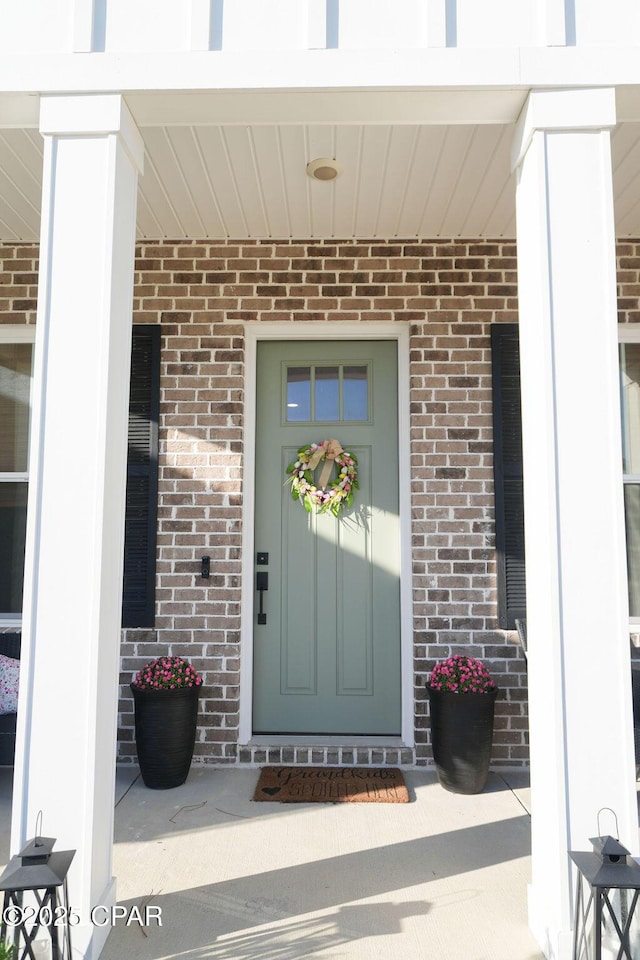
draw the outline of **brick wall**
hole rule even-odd
[[[296,241],[288,242],[144,243],[136,253],[134,321],[162,324],[159,523],[156,630],[123,633],[120,715],[120,758],[134,758],[132,706],[127,685],[135,668],[164,651],[187,656],[206,676],[195,755],[203,761],[218,763],[282,761],[428,763],[430,753],[424,680],[434,661],[457,651],[487,659],[503,693],[497,705],[494,765],[521,765],[527,758],[526,673],[514,635],[497,630],[493,508],[490,324],[516,320],[516,263],[514,242]],[[274,750],[238,748],[240,589],[240,546],[242,517],[244,321],[360,322],[377,320],[410,322],[412,513],[416,752],[290,748]],[[34,322],[36,247],[0,246],[0,322]],[[620,245],[625,284],[638,280],[640,260],[634,244]],[[199,579],[199,557],[206,552],[213,558],[211,580]],[[622,309],[637,312],[637,298],[622,296]]]
[[[36,317],[39,250],[37,245],[0,244],[0,324],[34,324]]]
[[[161,443],[157,630],[151,633],[127,632],[123,646],[123,678],[160,649],[186,655],[205,672],[205,692],[196,755],[212,762],[303,760],[351,761],[354,755],[303,750],[237,750],[238,723],[243,392],[243,322],[298,321],[408,321],[411,325],[411,435],[414,583],[416,761],[423,764],[430,757],[424,679],[434,660],[453,652],[467,652],[489,660],[504,695],[498,707],[494,763],[517,764],[527,759],[525,666],[513,638],[496,629],[489,325],[516,319],[515,250],[513,243],[374,242],[153,243],[140,246],[137,259],[134,320],[163,324]],[[121,756],[134,755],[131,708],[127,698],[121,702]],[[414,762],[411,752],[367,753],[354,757],[360,762]],[[207,584],[198,577],[198,559],[204,551],[211,555],[213,576]]]
[[[617,279],[618,301],[618,319],[620,323],[640,323],[640,241],[632,240],[618,241],[617,248]]]

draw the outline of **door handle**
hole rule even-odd
[[[268,572],[264,571],[259,571],[256,575],[256,586],[260,596],[259,601],[259,611],[257,617],[258,624],[263,625],[267,623],[267,616],[263,609],[263,598],[264,592],[268,590]]]

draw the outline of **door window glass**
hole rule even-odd
[[[369,401],[369,368],[367,364],[353,365],[339,365],[317,364],[309,367],[293,366],[286,368],[285,422],[341,422],[366,421],[370,420]]]
[[[343,390],[344,406],[344,419],[355,421],[368,421],[368,379],[366,366],[344,366],[344,386]]]
[[[311,367],[288,367],[287,372],[286,408],[286,420],[290,422],[307,421],[311,420]]]
[[[315,371],[315,420],[328,421],[336,421],[340,419],[339,367],[317,367]]]

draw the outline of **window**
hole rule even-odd
[[[123,600],[123,627],[153,627],[155,576],[158,418],[160,335],[157,326],[134,326],[133,331],[129,433]],[[19,625],[21,623],[28,480],[28,451],[33,357],[34,327],[0,326],[0,623]]]
[[[621,330],[621,341],[619,345],[623,468],[624,499],[630,618],[640,619],[640,336],[640,332]]]
[[[517,325],[501,324],[492,328],[494,430],[494,461],[496,500],[496,536],[498,583],[498,614],[500,626],[513,630],[516,620],[526,617],[522,455],[521,442],[519,356]],[[640,329],[619,327],[619,361],[620,379],[624,498],[630,618],[640,622]]]
[[[369,420],[369,370],[367,364],[353,365],[317,365],[311,366],[291,366],[286,368],[286,422],[361,422]]]
[[[34,327],[8,326],[0,328],[0,622],[17,622],[21,620],[28,481],[28,454],[31,402]]]

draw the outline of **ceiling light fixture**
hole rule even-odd
[[[331,181],[336,179],[343,173],[344,166],[332,158],[318,158],[309,162],[306,167],[307,174],[310,178],[321,181]]]

